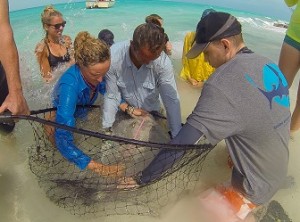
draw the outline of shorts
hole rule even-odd
[[[5,72],[1,63],[0,64],[0,107],[6,98],[8,94],[8,87]],[[0,133],[2,132],[6,133],[10,133],[14,128],[15,127],[15,123],[14,122],[2,123],[0,121]]]
[[[287,35],[286,35],[284,39],[284,42],[289,45],[293,47],[299,51],[300,51],[300,43],[293,39]]]
[[[0,64],[0,104],[1,106],[8,94],[8,88],[5,72],[1,63]]]
[[[231,185],[221,185],[215,188],[212,188],[206,191],[199,196],[200,203],[203,208],[204,212],[208,213],[208,217],[209,217],[211,221],[222,222],[234,222],[244,220],[250,212],[254,210],[257,206],[247,199],[240,193],[235,190]]]

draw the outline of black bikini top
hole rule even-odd
[[[71,58],[70,57],[69,49],[67,47],[67,51],[65,55],[63,56],[56,56],[51,53],[48,43],[46,43],[46,45],[48,49],[49,53],[48,60],[51,68],[54,68],[58,66],[59,64],[64,63],[70,61]]]

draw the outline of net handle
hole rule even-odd
[[[118,142],[123,142],[141,146],[146,146],[152,148],[166,149],[175,150],[179,150],[186,149],[184,150],[195,149],[206,149],[210,147],[208,144],[196,145],[169,144],[165,143],[160,143],[148,142],[116,136],[103,134],[104,133],[95,132],[88,130],[83,129],[69,126],[52,121],[43,119],[39,117],[31,115],[36,115],[41,114],[47,112],[54,111],[57,109],[54,107],[45,109],[31,111],[29,115],[10,115],[6,114],[0,115],[0,122],[8,122],[14,120],[23,120],[32,121],[51,126],[72,132],[85,135],[113,141]],[[95,105],[89,106],[80,106],[78,107],[91,108],[98,108],[101,106]]]

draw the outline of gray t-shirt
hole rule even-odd
[[[187,122],[194,127],[204,133],[210,143],[215,144],[225,139],[230,155],[234,164],[231,181],[234,188],[243,194],[247,198],[254,203],[259,205],[269,201],[282,184],[286,177],[288,164],[288,158],[289,154],[288,150],[290,117],[288,86],[287,82],[277,65],[268,59],[253,53],[239,53],[231,60],[217,69],[205,84],[200,98],[193,112],[189,117]]]

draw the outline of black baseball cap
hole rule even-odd
[[[201,19],[202,19],[207,15],[212,12],[217,12],[213,9],[209,8],[210,9],[205,9],[202,14]]]
[[[100,31],[98,35],[98,37],[99,39],[104,41],[108,46],[110,46],[114,44],[114,35],[111,31],[107,29],[104,29]]]
[[[212,11],[202,18],[199,22],[197,26],[195,39],[195,43],[185,56],[191,59],[197,57],[204,49],[210,42],[224,38],[236,35],[241,33],[241,25],[234,16],[224,12],[214,12]]]

